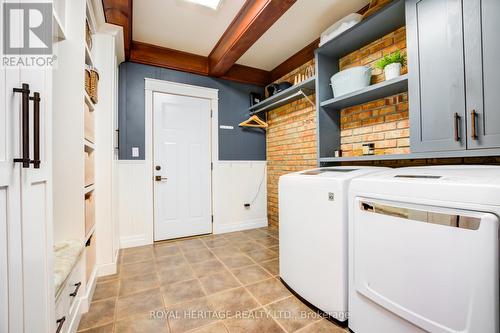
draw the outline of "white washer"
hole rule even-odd
[[[348,185],[353,178],[375,172],[379,172],[385,168],[361,167],[334,167],[316,169],[288,174],[279,178],[279,203],[280,221],[279,225],[280,245],[280,277],[288,286],[305,300],[316,307],[339,321],[346,321],[348,290],[347,275],[347,235]]]
[[[500,205],[500,166],[441,167],[402,168],[367,176],[353,180],[350,187],[349,220],[349,328],[356,333],[412,333],[435,332],[500,333],[499,306],[499,227]]]

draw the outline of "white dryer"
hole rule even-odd
[[[385,168],[355,167],[331,167],[293,173],[282,176],[279,181],[279,209],[280,221],[279,226],[280,248],[280,275],[283,282],[303,299],[322,311],[339,321],[345,321],[347,312],[348,284],[347,263],[348,257],[347,235],[348,185],[353,178],[375,172],[379,172]]]
[[[451,167],[429,167],[396,169],[355,179],[351,182],[349,210],[349,328],[356,333],[418,333],[429,332],[500,333],[499,281],[500,167],[483,166]]]

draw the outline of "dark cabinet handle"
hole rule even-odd
[[[66,317],[65,316],[63,317],[62,318],[57,320],[56,323],[58,325],[56,331],[56,333],[60,333],[65,322],[66,321]]]
[[[477,110],[472,110],[471,115],[471,119],[472,131],[471,136],[473,140],[477,140],[478,139],[477,128],[477,121],[478,113],[475,111]]]
[[[34,166],[35,169],[39,169],[41,164],[40,157],[40,102],[41,100],[39,92],[35,92],[33,97],[30,97],[30,100],[33,100],[34,104],[34,141],[34,158],[31,162]]]
[[[83,283],[79,282],[74,285],[76,287],[74,291],[75,292],[70,293],[69,296],[72,297],[76,297],[80,288],[82,284]]]
[[[455,113],[454,116],[454,129],[455,141],[459,142],[461,140],[460,133],[460,124],[461,116],[457,113]]]
[[[30,168],[29,145],[29,96],[30,92],[29,85],[23,82],[22,88],[14,88],[13,91],[15,93],[21,93],[22,95],[22,131],[22,158],[14,158],[14,163],[22,163],[23,168]]]

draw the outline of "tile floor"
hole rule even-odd
[[[278,250],[279,246],[277,229],[263,228],[226,234],[205,236],[182,240],[158,243],[149,246],[121,250],[119,270],[116,275],[104,277],[98,280],[89,312],[82,317],[78,332],[95,333],[116,333],[131,332],[172,333],[185,332],[208,333],[272,333],[277,332],[318,333],[343,333],[348,332],[317,315],[290,293],[279,280]]]

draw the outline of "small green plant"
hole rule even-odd
[[[401,54],[399,50],[385,56],[378,61],[376,63],[376,68],[382,69],[382,70],[388,65],[394,63],[400,63],[403,67],[406,63],[406,56],[405,54]]]

